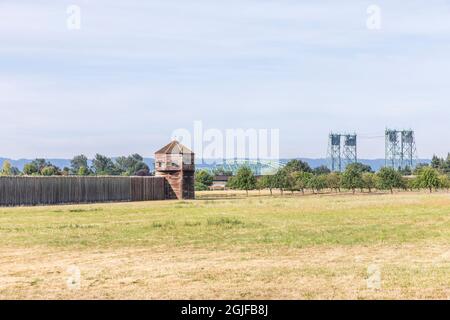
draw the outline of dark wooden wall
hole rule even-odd
[[[166,181],[165,192],[167,200],[168,199],[182,199],[182,172],[180,171],[172,171],[166,172],[168,171],[161,172],[157,171],[155,176],[163,177]]]
[[[183,199],[195,199],[195,172],[193,171],[183,171]]]
[[[0,206],[39,205],[50,204],[108,202],[121,201],[135,201],[162,200],[166,199],[165,188],[166,182],[164,177],[30,177],[0,177]]]

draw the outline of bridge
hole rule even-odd
[[[277,170],[285,165],[285,162],[277,160],[265,159],[267,160],[247,159],[235,159],[231,160],[224,160],[219,163],[203,164],[196,164],[196,169],[204,169],[212,173],[216,171],[230,172],[234,175],[242,166],[246,166],[250,168],[255,175],[263,175],[274,174]]]

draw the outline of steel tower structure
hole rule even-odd
[[[347,134],[344,136],[343,149],[342,155],[343,157],[343,170],[348,165],[352,163],[356,163],[357,161],[357,135],[355,134]]]
[[[342,171],[341,147],[341,134],[330,133],[329,138],[328,155],[330,170],[334,172],[337,171]]]
[[[399,132],[396,130],[386,129],[385,134],[385,166],[397,169],[400,165],[399,155],[400,153],[400,141]]]
[[[397,130],[387,129],[385,133],[385,166],[400,170],[404,169],[408,167],[411,169],[413,168],[416,156],[416,147],[414,131],[410,130]]]
[[[414,166],[414,161],[416,157],[416,145],[415,140],[414,131],[410,130],[405,130],[401,132],[401,168],[405,168],[409,167],[411,170]]]

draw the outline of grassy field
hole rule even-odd
[[[239,193],[208,192],[199,194],[199,200],[39,207],[0,208],[0,298],[89,299],[222,299],[265,299],[351,299],[450,298],[450,195],[407,193],[391,195],[297,195],[273,196],[253,194],[248,198]],[[368,269],[380,271],[381,280],[379,289],[367,287]],[[77,279],[67,285],[69,277]]]

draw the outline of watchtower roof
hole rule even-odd
[[[188,148],[176,140],[174,140],[159,150],[154,153],[157,154],[194,154],[193,151]]]

